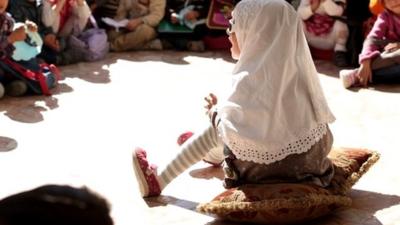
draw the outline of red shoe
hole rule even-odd
[[[187,132],[186,132],[180,135],[177,140],[178,145],[182,145],[185,142],[192,136],[193,136],[194,133],[190,131],[189,131]]]
[[[136,148],[133,155],[133,165],[137,180],[138,180],[139,187],[142,197],[146,197],[159,196],[161,193],[161,188],[157,179],[156,165],[149,165],[147,160],[147,156],[146,151],[140,148]]]

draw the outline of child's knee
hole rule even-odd
[[[145,38],[147,40],[151,40],[157,37],[157,33],[154,27],[152,27],[146,24],[142,24],[136,28],[136,32],[141,36]]]

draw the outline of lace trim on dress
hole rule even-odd
[[[315,128],[298,136],[298,139],[289,143],[282,148],[281,146],[268,146],[272,149],[270,150],[279,149],[274,151],[265,151],[265,149],[262,149],[253,142],[239,137],[237,133],[231,133],[229,143],[226,143],[228,146],[238,159],[248,161],[252,161],[257,163],[266,164],[270,164],[277,161],[281,160],[287,156],[292,154],[296,154],[303,153],[307,151],[323,137],[327,132],[327,124],[318,124]]]

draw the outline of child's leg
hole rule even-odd
[[[334,53],[335,51],[334,58],[334,62],[337,66],[342,67],[344,67],[348,65],[347,58],[347,50],[346,46],[349,34],[349,31],[347,25],[342,22],[338,20],[334,23],[333,31],[335,34],[335,42]]]
[[[79,33],[83,31],[83,28],[80,28],[79,25],[79,18],[73,15],[71,15],[67,20],[61,30],[59,30],[58,35],[62,37],[67,37],[71,35],[79,35]]]
[[[210,149],[208,153],[204,156],[203,161],[204,161],[216,167],[220,166],[223,162],[225,157],[223,151],[223,147],[222,145],[218,146],[218,147]],[[179,136],[179,137],[177,141],[178,144],[181,145],[193,135],[193,132],[188,131]]]
[[[374,58],[371,64],[371,66],[372,70],[376,70],[392,66],[398,64],[400,64],[400,49],[397,50],[392,52],[385,52],[381,53],[378,57]]]
[[[225,157],[223,151],[223,146],[218,146],[218,147],[210,149],[208,153],[204,156],[202,160],[210,164],[215,167],[220,167],[223,162]]]
[[[155,29],[152,27],[148,25],[144,24],[138,26],[135,30],[127,33],[121,34],[110,40],[110,49],[113,51],[117,52],[133,50],[142,48],[146,43],[156,38],[157,34]]]
[[[347,50],[346,45],[349,34],[349,31],[347,25],[342,22],[338,20],[334,23],[334,27],[332,28],[335,36],[335,42],[334,51],[337,52],[347,52]]]
[[[373,72],[373,82],[376,83],[396,83],[400,82],[400,49],[397,50],[392,52],[384,52],[379,56],[372,61],[371,65]]]
[[[181,147],[181,151],[167,166],[159,175],[156,174],[155,167],[148,164],[145,151],[137,148],[133,156],[133,164],[141,193],[143,197],[156,196],[160,194],[161,192],[170,182],[187,169],[202,159],[207,154],[209,150],[218,146],[219,142],[216,130],[210,125],[204,130],[196,134],[187,140]]]

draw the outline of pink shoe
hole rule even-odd
[[[139,187],[142,197],[146,197],[159,196],[161,193],[161,188],[157,179],[156,165],[149,165],[147,160],[147,156],[146,151],[140,148],[136,148],[133,155],[133,165],[137,180],[138,180]]]
[[[181,145],[185,142],[192,136],[193,136],[194,133],[190,131],[188,131],[184,133],[179,136],[177,140],[178,145]]]
[[[344,87],[345,88],[349,88],[356,85],[356,84],[358,80],[356,76],[358,70],[356,69],[344,69],[346,70],[342,70],[339,72],[339,76],[341,80]]]

